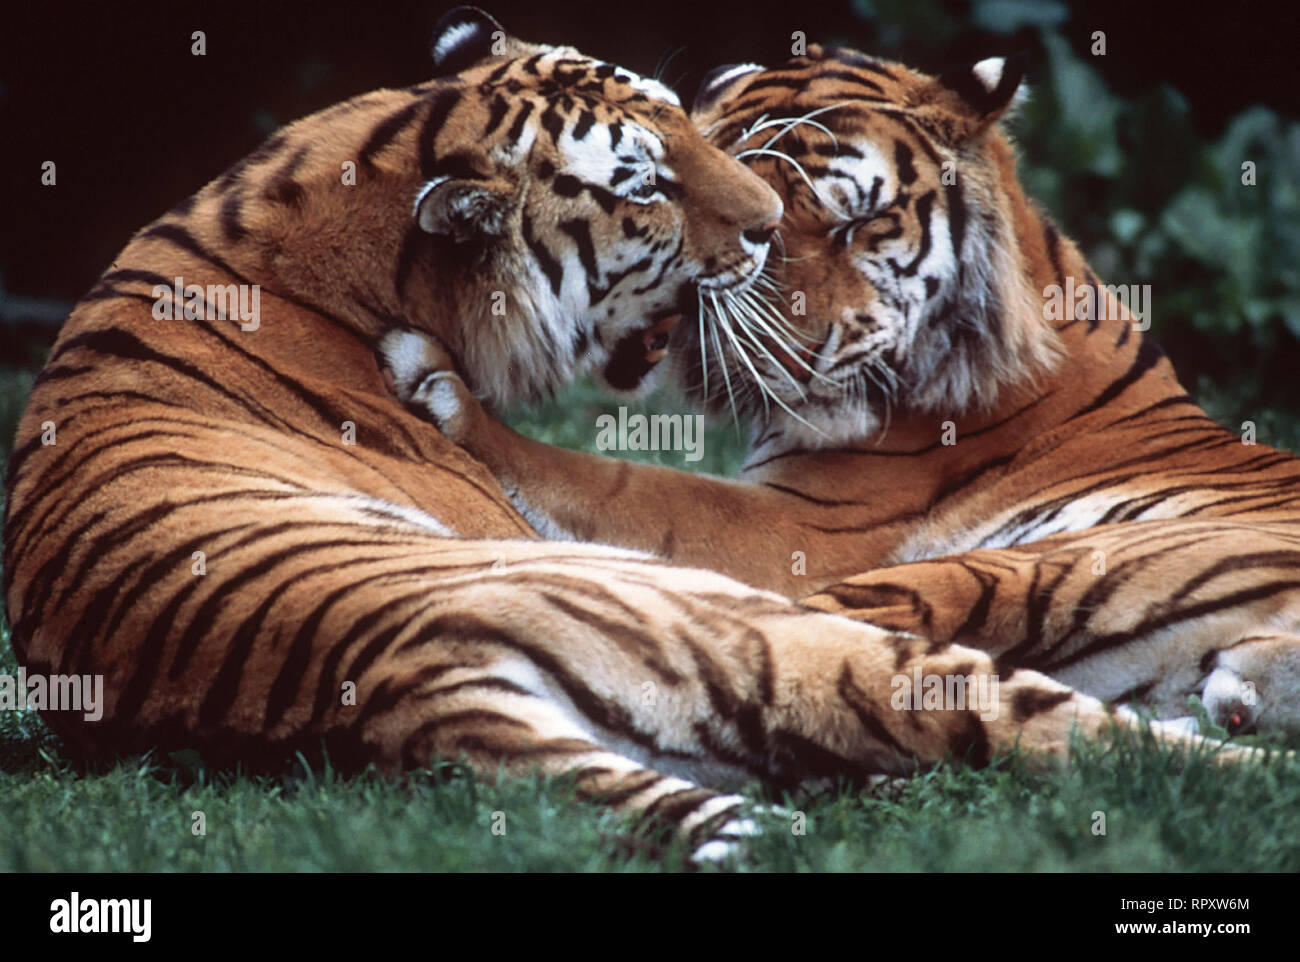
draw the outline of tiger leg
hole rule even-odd
[[[825,584],[854,569],[840,562],[823,565],[844,550],[843,535],[823,533],[823,529],[843,527],[841,519],[825,515],[826,509],[779,484],[761,484],[694,473],[551,446],[521,435],[489,414],[455,372],[450,353],[426,334],[395,328],[380,341],[381,366],[394,391],[414,414],[436,425],[442,434],[488,468],[517,510],[546,538],[616,545],[653,553],[680,564],[715,569],[746,583],[791,597],[804,593],[810,580]],[[796,549],[808,559],[808,575],[792,573],[791,556]],[[690,523],[680,524],[682,505],[690,505]],[[763,550],[755,550],[755,530],[763,531]]]
[[[1169,520],[1112,525],[1009,548],[984,550],[872,570],[821,590],[803,600],[808,606],[941,641],[957,641],[992,653],[1000,666],[1030,667],[1108,702],[1135,702],[1166,718],[1187,715],[1187,697],[1203,690],[1219,659],[1245,683],[1253,684],[1261,711],[1245,712],[1268,728],[1300,731],[1300,672],[1294,627],[1300,625],[1300,585],[1292,575],[1300,560],[1300,537],[1285,528],[1220,521]],[[1220,723],[1230,720],[1235,710],[1225,706]]]
[[[572,778],[576,796],[631,818],[639,831],[670,831],[699,862],[726,856],[753,827],[742,815],[743,797],[706,787],[687,777],[667,774],[646,764],[646,752],[638,759],[609,746],[607,733],[599,732],[565,700],[555,698],[548,690],[548,681],[534,663],[509,652],[490,653],[482,666],[453,668],[422,684],[416,680],[431,673],[426,659],[412,656],[410,669],[382,675],[382,690],[359,703],[366,717],[364,738],[377,746],[377,763],[386,770],[397,771],[423,766],[437,759],[465,760],[480,777],[541,775]]]
[[[168,434],[166,457],[134,456],[154,442],[132,424],[124,440],[87,454],[63,487],[34,498],[20,485],[11,509],[7,597],[15,648],[30,671],[103,675],[102,716],[52,711],[50,723],[87,755],[199,747],[216,764],[272,765],[297,751],[319,755],[322,745],[340,768],[423,766],[444,754],[468,753],[483,771],[534,769],[573,776],[592,798],[669,821],[693,843],[722,829],[736,806],[715,788],[756,778],[787,784],[806,777],[904,771],[954,755],[977,763],[1018,744],[1048,762],[1065,759],[1072,730],[1098,735],[1111,719],[1099,703],[1031,672],[1015,671],[993,686],[996,668],[986,652],[926,643],[805,608],[708,571],[678,568],[635,553],[592,545],[459,539],[429,513],[344,487],[326,472],[310,486],[280,478],[269,452],[315,454],[313,442],[244,429],[233,443],[197,430]],[[984,704],[893,704],[898,676],[983,677]]]
[[[708,572],[671,568],[581,545],[568,558],[553,558],[554,546],[492,546],[507,559],[497,575],[510,589],[481,578],[440,586],[436,602],[420,601],[394,644],[391,660],[377,663],[361,684],[385,690],[358,702],[370,741],[400,752],[388,764],[405,766],[433,757],[468,756],[477,770],[540,771],[574,776],[580,795],[676,828],[700,857],[727,852],[726,841],[745,834],[739,798],[701,787],[737,785],[753,777],[785,786],[815,776],[845,776],[864,783],[877,772],[908,772],[949,757],[977,765],[1018,746],[1036,766],[1058,765],[1068,757],[1071,735],[1101,736],[1113,721],[1100,703],[1030,671],[1000,677],[987,653],[893,635],[851,621],[809,613]],[[961,682],[968,704],[899,703],[899,680],[919,677]],[[443,656],[453,644],[455,668],[430,667],[428,658]]]
[[[105,675],[103,715],[91,722],[60,711],[49,720],[88,755],[197,747],[216,764],[269,765],[295,751],[318,756],[322,743],[337,766],[348,771],[373,762],[390,772],[466,755],[479,773],[532,771],[573,776],[581,795],[670,826],[703,856],[744,830],[739,798],[713,788],[758,779],[790,785],[806,777],[904,772],[952,755],[978,764],[1018,743],[1058,762],[1066,756],[1072,725],[1095,735],[1108,720],[1100,705],[1030,673],[1016,673],[987,704],[954,710],[891,705],[892,678],[904,673],[990,675],[989,656],[949,646],[933,652],[870,626],[808,611],[713,573],[676,568],[627,552],[595,546],[451,539],[431,535],[416,513],[369,498],[277,492],[275,524],[268,524],[259,498],[234,496],[219,514],[203,503],[140,505],[143,516],[164,510],[190,541],[166,551],[148,527],[125,520],[108,524],[116,539],[86,539],[49,582],[27,582],[12,596],[17,646],[31,671]],[[132,562],[133,540],[151,535],[158,552],[147,566]],[[105,591],[79,593],[62,583],[79,575],[106,581]],[[203,546],[206,570],[200,575],[190,562],[194,546]]]

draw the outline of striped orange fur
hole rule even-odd
[[[435,421],[492,469],[518,506],[548,520],[547,535],[628,546],[719,571],[813,607],[992,653],[1002,668],[1034,668],[1106,701],[1145,705],[1165,717],[1186,716],[1188,696],[1200,694],[1213,720],[1232,731],[1300,729],[1300,458],[1224,431],[1189,398],[1160,349],[1020,186],[1012,143],[998,122],[1021,88],[1019,66],[995,59],[938,79],[850,51],[814,47],[780,67],[723,67],[705,82],[692,116],[705,135],[772,183],[785,204],[779,251],[767,276],[750,289],[700,299],[697,314],[678,326],[672,349],[686,387],[714,409],[737,405],[755,424],[748,460],[736,481],[552,450],[492,422],[452,380]]]

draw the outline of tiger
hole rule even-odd
[[[777,68],[735,64],[712,71],[698,92],[691,117],[708,139],[761,174],[785,202],[777,255],[754,281],[726,292],[702,291],[669,342],[679,384],[708,411],[740,411],[752,425],[744,465],[734,480],[540,445],[497,422],[449,366],[438,343],[408,332],[390,334],[407,345],[406,393],[446,435],[488,466],[525,516],[547,537],[636,548],[679,563],[710,568],[804,604],[940,643],[958,643],[988,652],[1000,669],[1031,668],[1103,701],[1196,728],[1189,698],[1199,696],[1208,721],[1231,734],[1300,732],[1300,458],[1221,429],[1185,392],[1167,358],[1118,295],[1097,278],[1074,243],[1025,195],[1004,121],[1024,95],[1025,58],[993,58],[935,77],[855,51],[815,45]]]
[[[737,290],[763,270],[783,204],[771,185],[700,136],[674,93],[659,83],[566,47],[524,43],[474,7],[447,13],[434,31],[432,80],[362,95],[296,122],[135,235],[67,318],[27,403],[7,472],[3,586],[14,651],[30,675],[101,677],[101,718],[40,706],[71,759],[94,765],[140,751],[198,750],[206,765],[278,772],[293,760],[396,774],[458,760],[484,778],[538,774],[569,779],[578,798],[602,805],[701,862],[726,856],[754,828],[737,785],[834,777],[860,781],[953,758],[977,766],[1019,749],[1038,766],[1065,764],[1077,738],[1152,729],[1032,670],[994,675],[990,656],[959,645],[919,643],[909,635],[807,608],[719,573],[612,546],[548,541],[515,509],[487,470],[396,399],[375,357],[390,331],[416,329],[452,347],[456,367],[496,405],[534,398],[586,371],[624,386],[645,374],[646,356],[695,289]],[[986,704],[894,709],[892,677],[912,673],[980,682]],[[1161,741],[1197,749],[1207,744],[1183,733],[1156,730]],[[1212,757],[1227,764],[1249,757],[1230,749]]]

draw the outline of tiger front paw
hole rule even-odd
[[[459,445],[471,432],[473,413],[479,410],[478,403],[456,371],[451,354],[440,341],[429,335],[413,330],[399,329],[388,332],[378,343],[378,352],[383,362],[381,373],[398,399],[434,424],[450,440]]]

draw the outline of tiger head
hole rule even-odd
[[[1017,246],[1017,205],[1027,204],[1016,180],[1013,151],[997,120],[1016,103],[1022,73],[1017,63],[995,59],[938,79],[851,51],[815,47],[774,70],[752,65],[719,68],[703,80],[692,117],[707,139],[743,161],[775,187],[785,206],[777,256],[755,286],[700,298],[696,314],[675,335],[674,350],[686,384],[715,408],[730,401],[804,446],[817,447],[875,436],[900,411],[959,414],[993,403],[1001,386],[1031,378],[1056,360],[1056,338],[1030,285]]]
[[[531,45],[509,37],[492,18],[473,8],[459,8],[445,16],[434,33],[433,52],[438,78],[416,88],[410,121],[422,124],[417,169],[408,175],[411,223],[401,249],[403,316],[441,339],[452,350],[471,389],[492,407],[543,396],[582,373],[595,372],[613,389],[636,389],[652,369],[669,328],[699,288],[726,292],[750,283],[763,267],[783,206],[771,186],[701,137],[669,88],[568,48]]]

